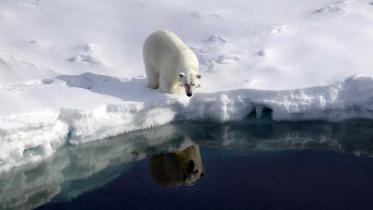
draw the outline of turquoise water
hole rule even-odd
[[[128,134],[79,146],[69,146],[60,150],[51,158],[37,165],[18,168],[0,177],[0,208],[5,209],[185,209],[371,209],[373,205],[371,201],[373,185],[373,123],[368,121],[354,121],[342,123],[311,122],[305,123],[279,123],[266,120],[262,121],[222,124],[200,123],[178,123]]]

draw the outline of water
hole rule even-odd
[[[76,147],[72,146],[61,149],[51,158],[40,164],[16,169],[0,176],[0,209],[142,209],[372,209],[373,185],[373,123],[364,121],[347,122],[338,124],[321,122],[305,123],[278,123],[270,121],[258,121],[254,123],[211,124],[205,123],[180,123],[128,134]]]

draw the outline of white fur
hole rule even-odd
[[[169,31],[162,30],[152,33],[145,41],[143,49],[143,56],[148,82],[148,87],[155,89],[159,88],[162,92],[171,93],[175,93],[179,91],[180,86],[184,86],[186,93],[190,96],[194,88],[199,86],[198,75],[199,63],[197,58],[193,51],[175,34]]]

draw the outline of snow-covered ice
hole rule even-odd
[[[114,0],[110,1],[89,0],[73,1],[53,0],[1,0],[0,8],[0,172],[24,164],[41,160],[52,155],[58,149],[67,144],[80,144],[127,132],[166,124],[178,119],[189,120],[211,120],[219,122],[244,119],[255,110],[259,117],[263,109],[270,109],[274,120],[321,120],[338,121],[355,118],[373,119],[373,63],[370,58],[373,53],[373,7],[369,1],[359,0],[312,0],[300,2],[295,0],[267,1],[225,1],[221,0],[191,1],[173,1],[169,0],[149,1]],[[168,29],[175,32],[195,51],[201,63],[202,87],[190,100],[182,94],[168,95],[145,87],[146,81],[142,58],[142,43],[150,33],[160,29]]]

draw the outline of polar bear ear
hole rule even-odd
[[[179,77],[182,78],[186,75],[183,73],[179,73]]]
[[[200,74],[197,74],[196,76],[199,80],[202,76]]]

